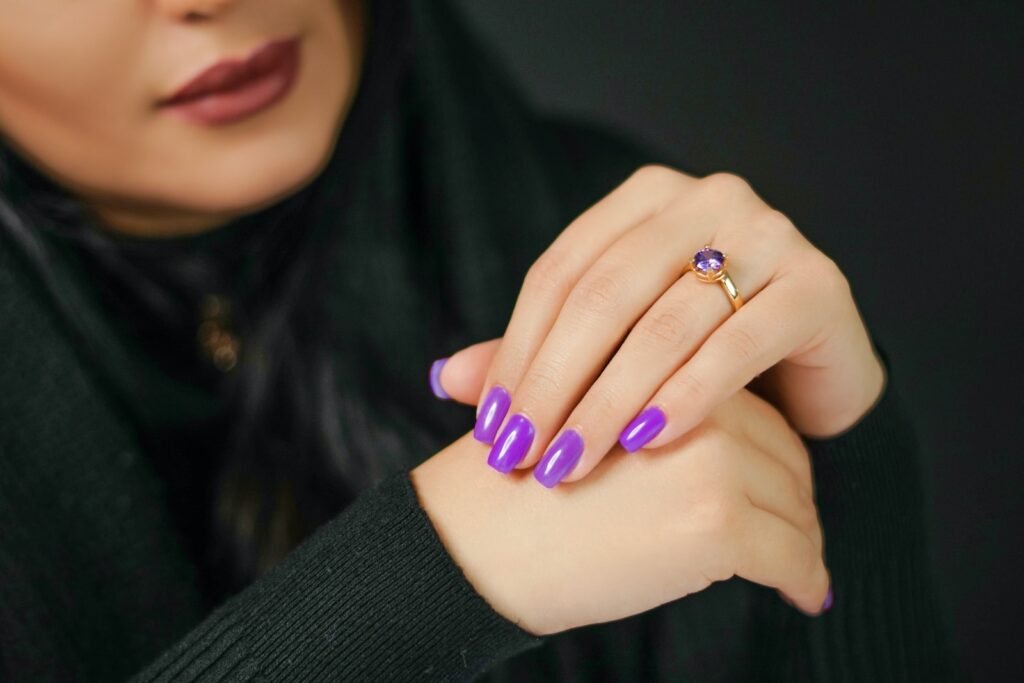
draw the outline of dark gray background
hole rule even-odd
[[[1024,605],[1017,582],[1024,568],[1019,526],[1024,517],[1021,490],[1021,320],[1020,246],[1024,107],[1021,50],[1024,34],[1021,10],[1014,4],[921,3],[916,7],[839,4],[698,3],[669,0],[628,3],[605,0],[541,1],[458,0],[457,5],[540,105],[614,123],[683,159],[693,173],[729,170],[742,175],[846,271],[869,326],[887,346],[900,385],[912,403],[932,467],[928,484],[936,511],[937,576],[948,597],[962,658],[977,680],[1024,680],[1024,658],[1018,612]]]

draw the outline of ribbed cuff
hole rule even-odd
[[[922,542],[924,503],[919,449],[911,421],[896,387],[890,378],[879,401],[859,423],[840,436],[828,440],[804,439],[811,454],[816,499],[823,526],[827,531],[825,542],[826,559],[869,564],[883,561],[890,556],[892,548],[905,544],[917,544]]]
[[[470,680],[493,664],[544,642],[495,611],[474,589],[444,547],[427,514],[420,505],[407,470],[393,473],[357,498],[339,517],[322,527],[273,570],[217,610],[143,675],[143,680],[208,680],[339,681]]]
[[[824,555],[835,589],[835,602],[829,611],[818,617],[806,617],[771,595],[760,618],[778,626],[762,633],[760,671],[765,680],[850,681],[961,681],[964,676],[952,647],[950,620],[934,581],[922,480],[922,458],[911,421],[890,372],[886,387],[878,402],[858,424],[838,437],[825,440],[805,439],[811,454],[817,504],[824,533]]]

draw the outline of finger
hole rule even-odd
[[[500,345],[501,337],[469,346],[444,359],[440,359],[432,364],[429,373],[429,382],[437,398],[449,398],[461,403],[470,404],[478,398],[488,369]]]
[[[752,469],[747,480],[747,494],[752,503],[785,519],[795,526],[804,530],[820,552],[824,543],[815,498],[810,456],[803,442],[781,414],[769,403],[748,391],[742,391],[733,399],[747,403],[741,408],[742,419],[731,419],[732,412],[725,410],[716,411],[716,419],[728,423],[723,426],[732,433],[749,441],[750,449],[741,452],[751,454],[750,460],[768,458],[788,473],[788,482],[781,479],[767,480],[768,473],[755,474]],[[785,499],[774,504],[770,500],[779,493],[784,493]]]
[[[549,332],[512,394],[509,423],[514,422],[528,437],[519,439],[519,446],[505,452],[502,442],[507,438],[518,438],[512,428],[500,430],[488,462],[504,473],[515,467],[532,467],[540,458],[542,451],[595,380],[627,333],[650,306],[679,279],[686,267],[687,257],[709,239],[708,205],[683,196],[667,210],[628,231],[613,243],[572,289]],[[563,456],[567,464],[579,456],[583,434],[575,432],[559,437],[572,439],[569,455]],[[612,433],[602,451],[590,450],[588,457],[593,463],[607,452],[614,441]],[[621,423],[621,407],[616,416]],[[645,388],[649,393],[657,384]],[[680,225],[693,227],[681,230]]]
[[[736,574],[753,582],[778,589],[801,610],[810,615],[820,614],[829,587],[829,576],[820,550],[800,531],[782,518],[756,507],[751,507],[743,522],[742,545],[737,554]]]
[[[569,292],[587,269],[621,234],[660,211],[683,186],[694,179],[666,168],[649,166],[642,168],[570,223],[530,268],[525,278],[503,338],[503,342],[488,373],[478,398],[477,423],[474,434],[479,441],[491,444],[508,409],[508,392],[516,388],[531,359],[535,356],[557,316]]]
[[[770,282],[740,309],[714,330],[692,357],[661,386],[649,404],[660,409],[666,417],[664,428],[643,446],[653,448],[669,443],[699,424],[714,408],[747,384],[756,376],[771,367],[790,354],[813,342],[820,325],[812,305],[814,296],[797,278],[783,276]]]
[[[742,435],[758,449],[774,458],[789,470],[800,483],[804,491],[809,492],[814,497],[812,470],[809,454],[803,441],[777,409],[769,402],[749,391],[741,391],[733,400],[739,400],[744,402],[743,410],[738,413],[742,415],[742,419],[733,417],[734,411],[721,409],[716,409],[715,418],[724,423],[728,430]]]
[[[576,481],[586,476],[615,445],[618,439],[627,450],[634,450],[635,439],[627,437],[635,423],[625,423],[636,416],[661,386],[700,346],[708,337],[733,311],[727,295],[702,282],[692,273],[677,279],[647,310],[629,332],[625,340],[571,413],[559,432],[572,430],[582,436],[585,447],[577,465],[561,480],[567,482]],[[787,243],[752,232],[746,235],[735,231],[727,239],[739,252],[757,255],[735,273],[734,282],[749,297],[753,297],[774,275],[778,264],[786,255]],[[550,463],[549,458],[563,457],[558,450],[544,450],[542,473],[560,468]],[[538,474],[538,480],[550,486],[547,479]],[[603,332],[587,330],[586,334],[597,335]]]
[[[749,444],[742,466],[742,473],[748,498],[754,506],[771,513],[784,520],[805,535],[819,553],[821,551],[822,543],[818,514],[809,489],[782,463],[753,444]]]

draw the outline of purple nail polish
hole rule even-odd
[[[834,599],[834,593],[832,585],[830,584],[826,597],[822,606],[823,612],[827,612],[833,605]]]
[[[619,438],[620,444],[629,452],[634,452],[658,435],[666,423],[666,417],[662,410],[655,406],[650,406],[635,417],[623,431]]]
[[[433,362],[430,368],[429,377],[429,381],[431,389],[435,396],[440,399],[446,400],[451,398],[449,394],[443,388],[440,381],[440,374],[448,358],[446,357]]]
[[[495,385],[487,394],[480,409],[474,429],[474,438],[479,441],[488,445],[493,444],[497,431],[509,409],[511,402],[509,392],[499,385]]]
[[[495,469],[503,473],[508,473],[521,461],[528,451],[533,441],[535,434],[534,426],[525,415],[518,413],[511,417],[489,453],[488,464]]]
[[[552,488],[574,469],[580,459],[584,445],[582,437],[574,430],[570,429],[563,432],[550,446],[534,470],[534,478],[547,488]]]

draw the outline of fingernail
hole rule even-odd
[[[825,599],[822,606],[822,611],[826,612],[832,607],[834,600],[834,592],[831,582]]]
[[[511,404],[510,394],[502,387],[496,384],[490,391],[485,398],[478,415],[474,430],[474,439],[489,445],[493,444],[497,430],[504,418]]]
[[[449,394],[443,388],[440,381],[440,374],[448,358],[446,357],[433,362],[430,368],[429,377],[430,388],[436,397],[440,399],[446,400],[451,398]]]
[[[619,443],[629,452],[634,452],[654,438],[666,424],[666,418],[662,410],[655,406],[651,406],[646,409],[636,416],[623,431],[619,438]]]
[[[583,451],[583,438],[574,430],[570,429],[563,432],[550,446],[534,470],[534,477],[543,485],[548,488],[554,487],[568,474],[572,471],[577,464]]]
[[[508,473],[521,461],[531,446],[535,433],[534,425],[524,414],[518,413],[511,417],[489,453],[488,464],[495,469],[503,473]]]

